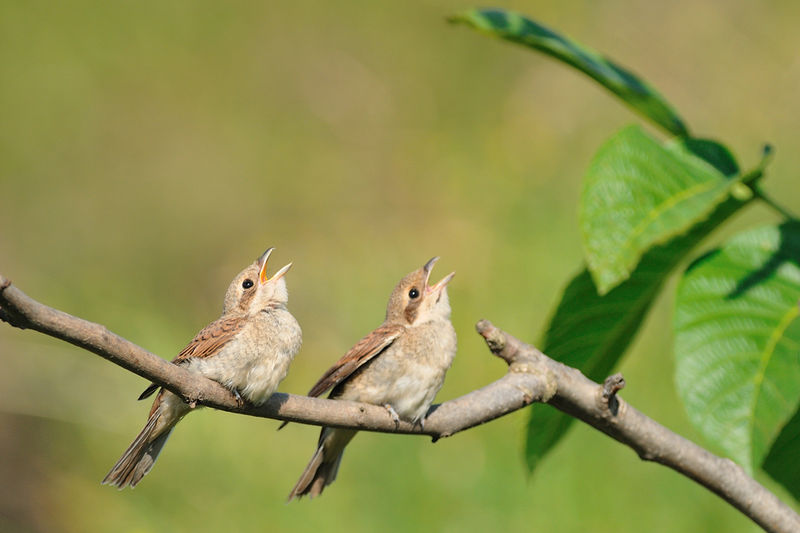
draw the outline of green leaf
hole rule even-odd
[[[653,252],[648,260],[643,262],[628,282],[622,284],[605,296],[599,296],[588,270],[584,269],[570,281],[550,322],[542,344],[542,351],[552,358],[579,369],[589,378],[598,381],[604,379],[622,356],[638,330],[669,269],[669,257]],[[525,456],[528,467],[531,472],[566,432],[574,419],[551,407],[537,405],[532,407],[527,429]]]
[[[727,171],[734,171],[737,167],[725,148],[709,141],[683,140],[661,145],[637,126],[624,129],[609,140],[596,154],[587,173],[582,194],[580,218],[588,267],[601,293],[607,292],[629,276],[647,250],[685,232],[694,225],[708,216],[714,208],[728,196],[735,181],[728,178],[714,164]],[[710,163],[696,154],[704,155],[715,163]]]
[[[748,231],[737,236],[720,248],[699,259],[686,272],[678,288],[674,323],[677,388],[691,421],[705,437],[750,471],[761,464],[779,432],[800,404],[800,307],[800,223],[789,222],[780,226],[769,226]]]
[[[688,131],[683,121],[669,103],[651,87],[634,74],[592,50],[560,35],[546,27],[515,12],[496,9],[476,9],[451,17],[450,22],[463,23],[483,33],[523,45],[535,49],[559,60],[591,77],[618,97],[625,103],[643,116],[675,136],[688,136]]]
[[[541,346],[544,353],[571,366],[578,368],[592,380],[601,381],[608,375],[621,358],[634,337],[645,316],[667,277],[699,242],[742,207],[751,201],[753,197],[742,199],[731,197],[718,206],[709,218],[695,226],[689,233],[675,238],[667,244],[655,247],[645,254],[630,278],[603,296],[599,294],[586,268],[570,281],[550,321]],[[550,407],[537,405],[532,407],[528,425],[525,449],[526,462],[531,472],[564,435],[574,419]],[[719,161],[713,160],[715,165],[725,163],[724,159]],[[760,178],[760,174],[749,178],[753,180]]]
[[[800,448],[800,409],[784,427],[773,444],[763,464],[763,468],[770,476],[781,484],[793,495],[795,499],[800,500],[800,463],[797,459]]]
[[[716,142],[706,139],[692,138],[688,138],[682,141],[684,148],[696,156],[704,160],[713,166],[720,172],[726,176],[730,177],[739,173],[739,167],[735,159],[729,150],[724,146]],[[756,171],[761,172],[768,161],[763,158]]]

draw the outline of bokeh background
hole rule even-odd
[[[491,357],[472,326],[484,317],[525,339],[536,342],[562,287],[582,261],[576,210],[581,178],[594,152],[609,135],[637,118],[589,80],[542,56],[444,23],[445,15],[474,5],[461,0],[391,2],[17,2],[0,0],[0,271],[38,300],[103,325],[168,359],[220,312],[223,293],[232,275],[271,245],[276,268],[291,260],[290,307],[304,328],[304,346],[280,390],[302,394],[330,364],[382,319],[388,294],[399,277],[439,254],[438,275],[458,271],[450,291],[461,348],[438,400],[459,396],[503,375],[505,366]],[[337,482],[319,500],[283,503],[312,452],[319,430],[295,424],[276,434],[277,422],[204,410],[187,418],[173,435],[153,472],[133,491],[118,492],[98,483],[143,424],[149,406],[134,401],[146,381],[73,346],[1,325],[0,338],[0,530],[12,532],[167,531],[596,531],[753,531],[756,527],[721,500],[664,467],[640,462],[634,453],[586,426],[577,425],[531,479],[522,463],[525,410],[434,444],[427,439],[361,433],[348,448]],[[800,209],[797,90],[800,85],[800,3],[684,0],[668,2],[503,2],[618,60],[653,83],[683,114],[693,131],[729,143],[744,167],[756,163],[762,142],[773,142],[777,152],[764,186],[797,213]],[[620,368],[629,380],[624,397],[674,430],[702,443],[677,401],[672,381],[670,318],[673,286],[669,285]],[[765,207],[753,206],[712,239],[717,241],[748,225],[777,220]],[[788,494],[764,479],[785,500]]]

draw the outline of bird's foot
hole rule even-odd
[[[384,404],[384,408],[386,408],[395,424],[395,425],[396,430],[399,426],[400,422],[400,417],[392,406],[393,405],[386,403],[388,404]]]
[[[233,388],[232,391],[237,403],[237,407],[241,409],[245,406],[245,401],[237,389]]]

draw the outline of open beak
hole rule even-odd
[[[429,279],[434,265],[439,259],[439,255],[430,259],[423,267],[426,276],[425,279],[426,286]]]
[[[290,263],[281,268],[280,270],[273,275],[273,277],[268,279],[267,281],[273,282],[278,280],[282,278],[289,270],[292,266],[294,264],[290,262]]]
[[[429,286],[425,289],[430,293],[440,294],[442,291],[455,275],[455,272],[452,272],[446,276],[441,280],[432,286]]]
[[[270,256],[274,250],[274,247],[270,247],[260,256],[258,260],[259,268],[259,279],[261,284],[265,283],[268,279],[266,272],[268,261]]]
[[[258,258],[259,270],[259,280],[262,285],[270,281],[277,281],[292,267],[292,262],[286,265],[278,271],[275,275],[270,278],[267,275],[267,266],[269,258],[275,247],[270,247]]]
[[[437,283],[431,286],[428,285],[428,281],[433,267],[439,259],[438,255],[428,261],[423,268],[426,274],[425,284],[426,282],[426,292],[430,294],[433,293],[439,294],[455,275],[455,271],[450,273]]]

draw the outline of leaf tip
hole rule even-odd
[[[456,25],[457,24],[467,24],[468,22],[465,16],[465,13],[458,13],[445,16],[445,21],[450,24]]]
[[[463,24],[474,28],[479,29],[480,23],[479,25],[478,12],[474,8],[469,10],[463,11],[446,16],[445,19],[449,24]]]
[[[631,271],[628,270],[622,271],[610,268],[606,265],[599,266],[594,264],[589,259],[587,266],[597,293],[601,297],[607,294],[630,277]]]

